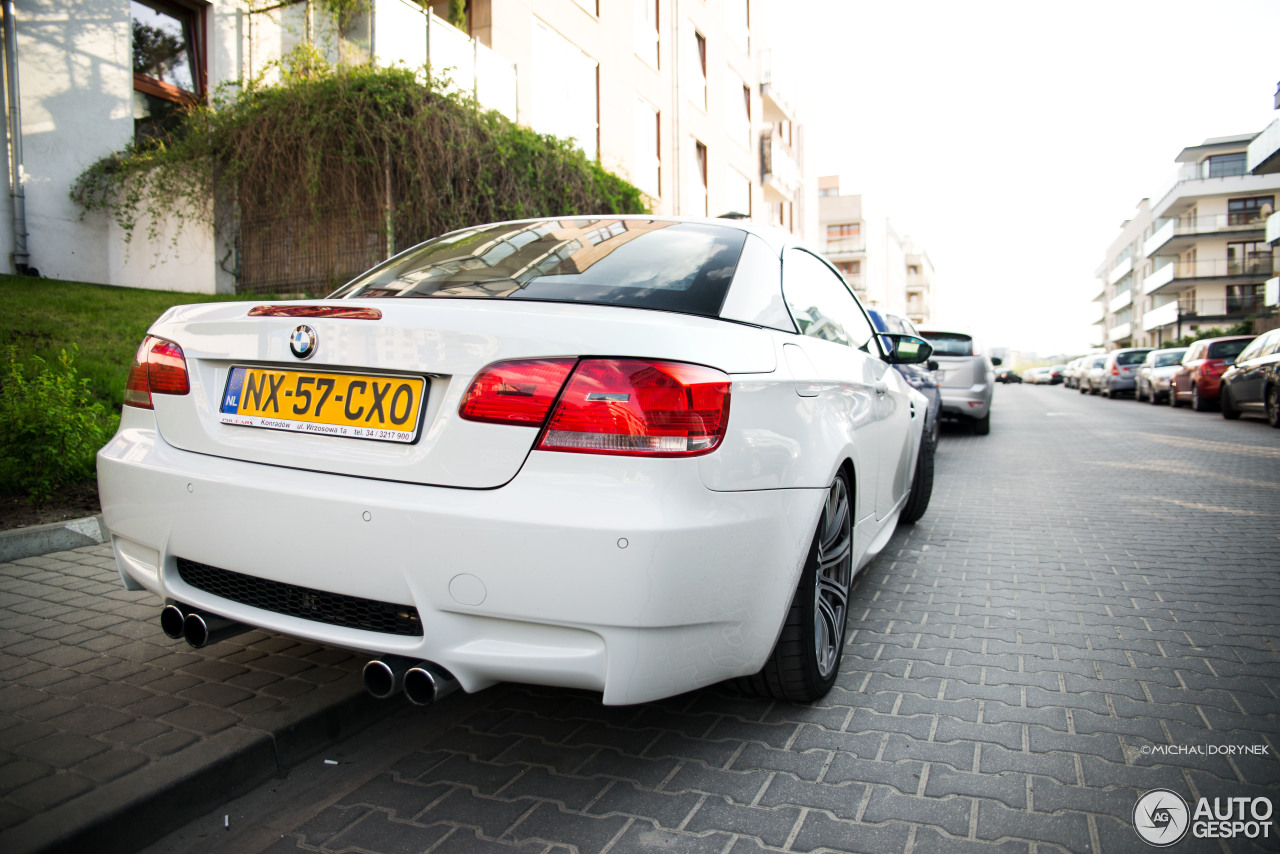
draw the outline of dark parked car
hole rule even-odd
[[[1188,400],[1196,411],[1209,411],[1217,405],[1220,391],[1220,380],[1226,369],[1255,336],[1233,336],[1203,339],[1193,342],[1183,358],[1180,369],[1171,380],[1170,402],[1175,408]]]
[[[1188,348],[1166,348],[1149,352],[1137,372],[1135,391],[1135,396],[1138,401],[1147,400],[1153,404],[1162,403],[1168,398],[1171,378],[1180,369],[1181,361]]]
[[[1050,368],[1050,373],[1048,381],[1050,385],[1061,384],[1065,381],[1065,373],[1067,369],[1067,365],[1055,365]]]
[[[1099,389],[1102,396],[1113,399],[1120,394],[1129,395],[1135,394],[1135,381],[1138,368],[1152,348],[1124,348],[1107,353],[1103,367]]]
[[[996,374],[996,382],[1004,384],[1021,384],[1023,381],[1022,377],[1016,372],[1012,370],[1003,370]]]
[[[1223,417],[1234,420],[1244,413],[1263,413],[1272,427],[1280,428],[1280,329],[1274,329],[1254,339],[1236,358],[1235,362],[1222,377],[1220,401]]]
[[[908,383],[927,398],[928,402],[926,417],[925,432],[931,434],[936,444],[940,434],[940,422],[941,394],[939,382],[934,373],[938,368],[938,363],[930,359],[927,365],[913,364],[899,364],[894,366]],[[922,337],[908,318],[868,308],[867,312],[877,332],[905,334]]]

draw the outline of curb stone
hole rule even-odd
[[[39,556],[53,552],[67,551],[82,547],[101,544],[110,541],[101,514],[78,519],[0,531],[0,563],[12,562],[24,558]]]

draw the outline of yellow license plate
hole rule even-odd
[[[426,391],[426,380],[421,377],[316,372],[242,366],[231,368],[220,408],[221,422],[225,424],[404,443],[416,442]]]

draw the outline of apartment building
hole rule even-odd
[[[429,67],[454,87],[535,130],[575,139],[588,156],[642,188],[657,214],[711,216],[732,213],[814,238],[817,196],[805,185],[803,129],[793,83],[757,21],[777,0],[470,0],[466,32],[442,21],[448,1],[371,0],[366,10],[339,23],[308,0],[267,4],[236,0],[83,0],[72,15],[60,0],[26,0],[18,4],[5,50],[16,68],[17,124],[10,128],[10,165],[23,194],[0,223],[0,247],[14,264],[54,277],[103,283],[204,292],[230,292],[236,287],[235,265],[226,254],[234,236],[188,225],[179,235],[162,222],[153,236],[137,231],[130,243],[109,216],[82,213],[67,196],[77,175],[100,158],[163,129],[177,104],[206,99],[219,85],[275,74],[272,65],[303,40],[316,46],[332,61]],[[139,72],[133,38],[139,24],[180,44],[177,61]]]
[[[1280,268],[1266,231],[1280,195],[1280,166],[1273,172],[1251,170],[1246,153],[1258,134],[1209,139],[1183,150],[1177,157],[1178,169],[1166,188],[1152,199],[1144,199],[1108,250],[1096,273],[1099,283],[1094,300],[1101,307],[1095,316],[1105,347],[1156,346],[1205,328],[1222,327],[1271,311],[1264,298],[1267,285]]]
[[[837,175],[818,178],[818,203],[821,238],[819,244],[827,257],[838,269],[865,306],[909,317],[916,324],[929,323],[934,315],[934,268],[927,254],[912,238],[898,235],[887,214],[862,194],[841,195]]]

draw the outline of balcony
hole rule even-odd
[[[761,137],[761,160],[762,188],[764,192],[764,200],[769,203],[775,203],[792,201],[800,187],[800,172],[787,146],[770,136]]]
[[[1114,343],[1131,337],[1132,333],[1132,323],[1126,322],[1115,326],[1110,329],[1108,333],[1108,340]]]
[[[1280,242],[1280,211],[1271,215],[1266,222],[1265,242],[1273,246]]]
[[[1113,298],[1108,305],[1108,309],[1110,313],[1114,314],[1126,307],[1132,305],[1132,290],[1126,290]]]
[[[442,81],[450,91],[473,96],[482,107],[499,111],[513,121],[517,120],[517,74],[515,65],[499,54],[438,17],[430,10],[408,0],[370,0],[365,10],[351,15],[343,24],[340,39],[340,52],[345,62],[370,63],[382,67],[402,65],[415,70],[428,65],[432,74]]]
[[[1270,279],[1265,283],[1264,290],[1264,306],[1271,308],[1280,307],[1280,277]]]
[[[758,53],[757,62],[763,108],[763,121],[774,124],[786,121],[794,121],[796,117],[795,103],[792,97],[793,88],[784,74],[779,74],[774,65],[771,51],[765,50]]]
[[[844,254],[865,253],[865,238],[860,236],[826,239],[824,253],[831,256]]]
[[[1126,275],[1132,271],[1133,267],[1132,257],[1127,257],[1122,260],[1108,273],[1107,280],[1108,284],[1114,284]]]
[[[1209,323],[1222,323],[1238,321],[1251,316],[1270,314],[1263,295],[1250,295],[1233,298],[1202,300],[1180,299],[1147,312],[1143,318],[1143,327],[1148,332],[1166,326],[1188,324],[1200,326]]]
[[[1254,212],[1195,217],[1180,217],[1168,220],[1144,244],[1144,256],[1177,254],[1191,248],[1200,238],[1224,235],[1244,239],[1262,237],[1266,223],[1265,218]]]
[[[1090,325],[1097,325],[1103,323],[1105,317],[1105,313],[1101,305],[1096,303],[1092,303],[1087,315],[1088,317],[1087,323]]]
[[[1180,213],[1194,205],[1203,197],[1229,195],[1248,195],[1274,191],[1280,186],[1277,176],[1263,173],[1210,176],[1202,174],[1203,163],[1183,163],[1159,193],[1153,197],[1155,201],[1151,208],[1152,215],[1158,219]]]
[[[1246,156],[1246,169],[1253,174],[1270,174],[1280,172],[1280,118],[1272,123],[1249,144]]]
[[[1147,312],[1143,317],[1142,323],[1144,331],[1150,332],[1177,322],[1179,308],[1178,303],[1174,301]]]
[[[1235,284],[1260,283],[1280,272],[1280,256],[1267,252],[1251,254],[1247,259],[1213,259],[1190,261],[1172,261],[1158,268],[1143,281],[1143,293],[1149,295],[1164,291],[1180,290],[1187,285],[1220,283]]]

